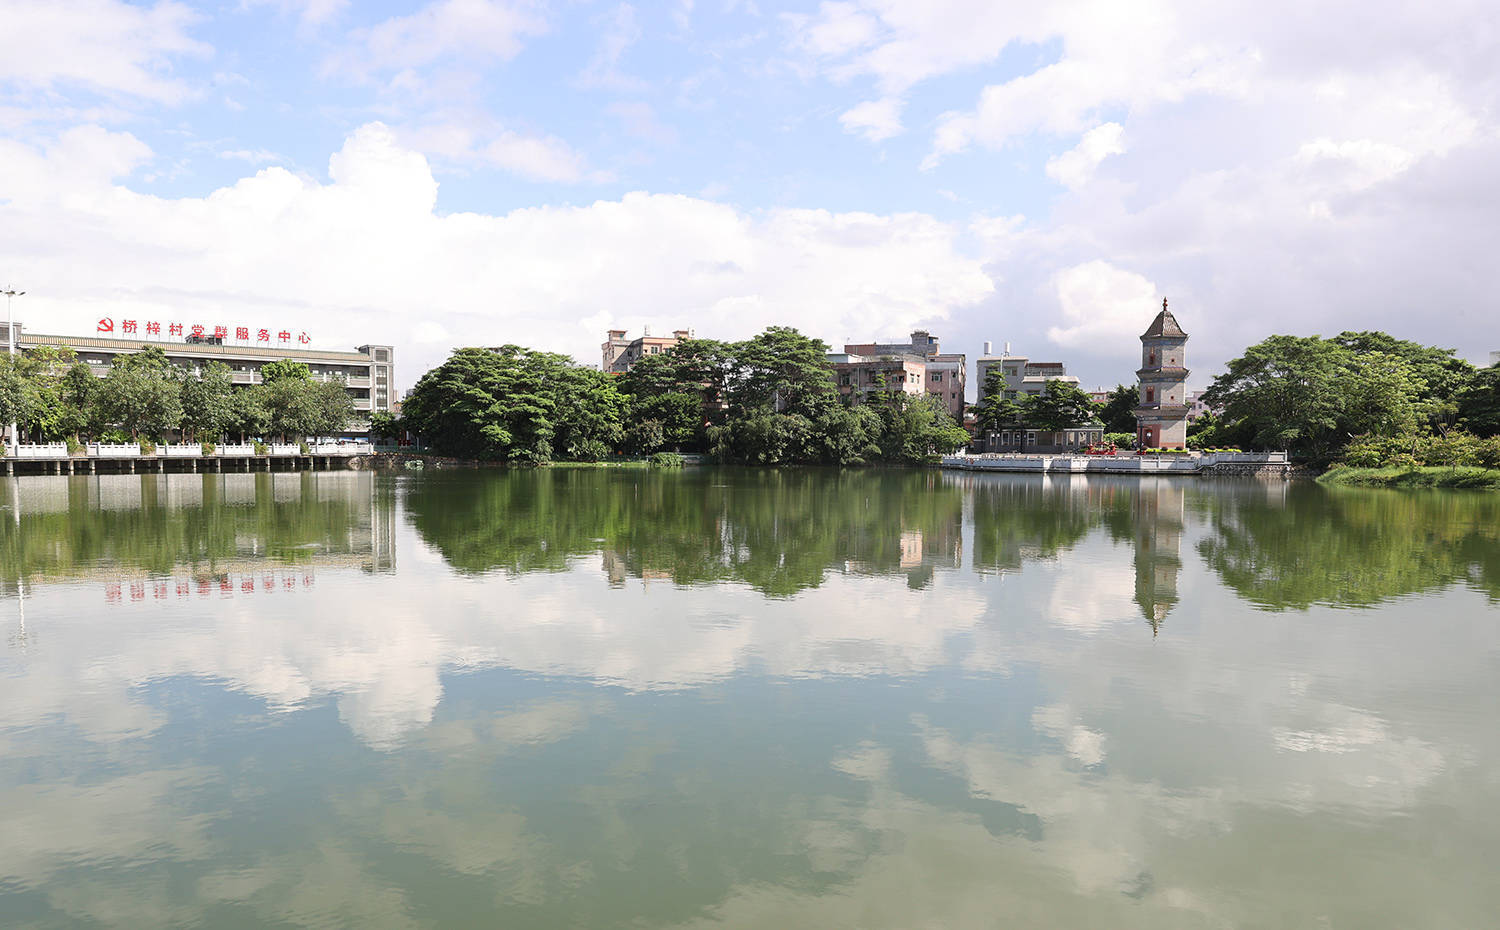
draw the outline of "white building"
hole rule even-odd
[[[1057,381],[1078,386],[1079,378],[1067,374],[1065,365],[1060,362],[1032,362],[1029,357],[1011,354],[1007,343],[1004,354],[997,356],[990,355],[990,343],[985,344],[986,355],[977,360],[978,392],[982,400],[986,380],[991,369],[1000,368],[1005,382],[1005,397],[1013,400],[1022,394],[1037,395],[1044,393],[1048,382]]]

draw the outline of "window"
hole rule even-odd
[[[929,381],[936,383],[942,381],[942,372],[935,372],[930,375]]]
[[[1157,357],[1154,349],[1149,352],[1148,361],[1148,366],[1154,366],[1156,363],[1156,359]]]
[[[1154,402],[1154,388],[1148,387],[1146,390],[1146,402],[1150,403]]]

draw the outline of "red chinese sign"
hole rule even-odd
[[[231,331],[235,342],[245,343],[289,345],[294,340],[299,344],[305,346],[310,344],[311,338],[305,330],[295,335],[289,330],[272,331],[268,328],[255,328],[253,341],[251,327],[239,325],[234,326],[220,325],[169,323],[166,328],[169,336],[187,336],[197,339],[229,340]],[[119,321],[119,332],[123,335],[136,335],[143,331],[146,335],[160,337],[162,330],[162,323],[155,321],[140,321],[133,318]],[[97,333],[107,335],[116,333],[116,323],[113,318],[105,317],[97,321]]]

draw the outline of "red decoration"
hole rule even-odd
[[[298,343],[305,345],[310,343],[310,337],[306,331],[302,331],[298,337]]]
[[[124,320],[122,323],[122,331],[125,333],[137,333],[137,320]]]
[[[97,332],[102,333],[112,333],[114,330],[114,323],[112,318],[102,318],[98,321],[97,328]]]
[[[284,330],[278,332],[278,340],[283,343],[289,342],[291,337],[291,332]]]
[[[169,325],[169,335],[175,336],[179,336],[183,334],[183,325],[179,323],[173,323]]]
[[[249,328],[241,326],[242,327],[236,327],[236,334],[235,338],[240,341],[248,341],[250,337],[249,332]]]
[[[204,335],[205,327],[201,324],[193,324],[190,331],[191,337],[200,338]]]
[[[227,327],[223,326],[214,326],[214,337],[222,339],[227,338],[228,332]]]
[[[257,341],[262,342],[270,342],[270,333],[268,329],[262,328],[257,330]]]
[[[146,330],[149,335],[159,335],[161,330],[161,324],[155,321],[146,323]]]

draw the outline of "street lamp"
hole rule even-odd
[[[7,321],[8,355],[13,357],[16,350],[13,318],[11,310],[11,302],[14,297],[25,295],[26,291],[16,291],[13,286],[7,286],[6,290],[0,291],[7,299]],[[15,454],[18,442],[16,421],[12,421],[10,425],[11,453]]]

